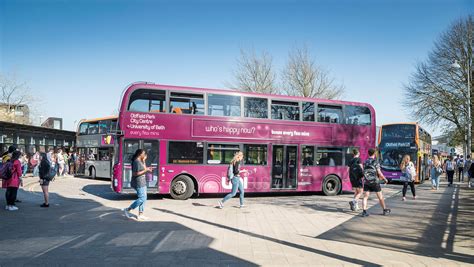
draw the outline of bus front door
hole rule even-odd
[[[147,186],[151,191],[158,190],[158,174],[159,166],[158,168],[159,156],[159,141],[137,140],[125,140],[124,144],[123,163],[124,161],[123,172],[123,190],[131,189],[132,171],[132,162],[131,160],[136,150],[140,148],[147,152],[146,166],[152,168],[152,172],[145,175],[147,183]]]
[[[159,159],[159,141],[151,141],[146,140],[148,141],[143,141],[143,143],[142,147],[147,153],[147,158],[146,163],[147,167],[151,167],[152,168],[152,172],[147,174],[146,177],[147,183],[147,187],[151,189],[150,191],[154,191],[158,189],[158,185],[159,165],[158,167]]]
[[[289,145],[273,145],[272,170],[272,189],[297,189],[297,146]]]

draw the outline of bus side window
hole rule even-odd
[[[338,148],[327,148],[319,147],[317,148],[316,159],[317,165],[322,166],[342,166],[343,164],[343,158],[342,149]]]
[[[314,121],[315,119],[315,108],[314,110],[315,103],[309,102],[303,102],[302,107],[303,121]]]
[[[314,147],[312,146],[303,146],[302,149],[302,157],[303,161],[302,165],[305,166],[313,166],[314,164]]]
[[[244,147],[244,163],[247,165],[266,165],[267,163],[267,145],[245,144]]]
[[[268,118],[268,100],[264,98],[245,97],[244,100],[244,115],[245,117],[254,118]]]
[[[368,107],[360,106],[355,106],[347,105],[349,106],[345,106],[344,112],[345,114],[344,119],[345,117],[345,123],[347,124],[360,125],[370,125],[371,123],[371,116],[370,111]]]
[[[129,101],[128,110],[138,112],[165,112],[166,110],[165,105],[166,107],[166,95],[165,91],[161,90],[142,89],[138,89],[131,94]]]
[[[338,106],[320,105],[318,105],[318,122],[333,123],[341,123],[342,115],[342,107]]]
[[[204,115],[204,99],[203,95],[199,94],[195,94],[176,92],[170,92],[170,112],[180,114],[189,114]]]

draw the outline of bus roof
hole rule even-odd
[[[116,119],[119,117],[116,115],[113,115],[109,116],[97,118],[89,119],[81,119],[79,123],[79,124],[85,122],[93,122],[105,120],[111,120]]]
[[[347,105],[349,104],[368,107],[374,114],[375,111],[371,104],[366,103],[349,101],[333,100],[317,98],[313,98],[298,96],[293,96],[274,94],[269,94],[250,92],[246,92],[228,89],[214,89],[194,87],[182,86],[167,85],[159,84],[148,82],[136,82],[127,86],[122,95],[120,106],[121,110],[124,110],[123,104],[123,100],[129,97],[132,91],[139,89],[153,89],[176,90],[182,90],[199,91],[203,93],[213,93],[236,94],[246,96],[266,98],[280,98],[288,100],[301,101],[306,101],[310,100],[325,104]]]

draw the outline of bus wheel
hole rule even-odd
[[[96,171],[94,167],[90,167],[89,171],[89,175],[91,179],[95,179],[96,177]]]
[[[334,175],[329,175],[324,179],[322,188],[323,192],[326,196],[333,196],[338,194],[341,190],[342,185],[338,177]]]
[[[176,178],[172,181],[170,193],[171,195],[174,199],[185,200],[192,196],[194,192],[194,184],[191,178],[185,175],[181,175]]]

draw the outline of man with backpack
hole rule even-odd
[[[378,199],[383,210],[383,215],[387,215],[391,213],[391,210],[386,207],[381,188],[380,184],[383,180],[385,184],[388,182],[382,173],[378,162],[375,157],[376,150],[372,148],[368,150],[369,157],[364,163],[364,188],[363,209],[362,216],[364,217],[369,216],[367,209],[368,199],[371,192],[375,192]]]
[[[457,162],[458,174],[458,180],[459,182],[464,181],[464,168],[465,162],[463,158],[463,155],[461,155]]]
[[[364,176],[363,171],[363,167],[360,158],[360,154],[358,149],[354,148],[352,151],[353,157],[350,162],[349,165],[349,175],[351,183],[351,184],[354,190],[354,196],[353,200],[349,202],[350,206],[350,209],[353,211],[359,210],[358,201],[363,192],[363,178]]]

